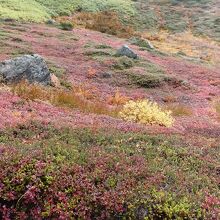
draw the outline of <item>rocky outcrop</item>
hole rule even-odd
[[[138,59],[138,55],[131,49],[126,45],[124,45],[117,51],[116,55],[119,56],[126,56],[133,59]]]
[[[32,83],[36,82],[45,85],[50,85],[52,84],[51,77],[49,70],[45,61],[40,55],[35,54],[33,55],[26,55],[16,58],[0,62],[0,79],[7,83],[14,83],[18,82],[22,80],[26,80]]]

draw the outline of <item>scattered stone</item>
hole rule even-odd
[[[59,80],[56,75],[52,74],[51,75],[51,86],[56,87],[60,87],[61,85]]]
[[[148,40],[146,40],[148,45],[150,49],[155,49],[152,43]]]
[[[1,62],[0,63],[0,76],[3,80],[3,82],[10,83],[14,83],[18,82],[22,80],[26,80],[32,83],[36,82],[45,85],[51,85],[51,75],[45,61],[44,60],[40,55],[35,54],[33,55],[26,55],[12,59]]]
[[[56,24],[56,20],[52,19],[48,19],[46,22],[46,24],[51,25],[55,25]]]
[[[138,59],[138,55],[126,45],[124,45],[117,51],[116,55],[119,56],[126,56],[133,59]]]
[[[104,73],[103,72],[101,76],[103,77],[101,78],[112,78],[113,74],[110,72],[105,72]]]
[[[6,18],[2,20],[5,22],[15,22],[17,20],[10,18]]]

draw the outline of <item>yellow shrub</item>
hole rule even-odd
[[[145,124],[157,124],[162,125],[167,127],[171,127],[173,125],[174,121],[173,117],[171,115],[171,111],[163,111],[159,106],[157,103],[149,101],[150,100],[141,100],[139,101],[130,101],[125,104],[122,110],[119,114],[122,118],[128,121],[137,122]]]

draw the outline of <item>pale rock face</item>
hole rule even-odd
[[[58,77],[53,74],[51,74],[51,85],[58,88],[59,87],[61,86],[59,79],[57,78]]]
[[[35,83],[36,82],[45,85],[51,85],[51,75],[45,61],[40,55],[35,54],[33,55],[26,55],[12,59],[1,62],[0,63],[0,78],[1,78],[3,82],[10,83],[14,83],[18,82],[22,80],[26,80],[31,83]]]

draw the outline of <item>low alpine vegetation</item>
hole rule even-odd
[[[132,36],[136,35],[134,28],[128,25],[123,24],[118,13],[114,11],[102,11],[98,12],[83,12],[77,13],[70,18],[71,17],[66,17],[66,16],[58,18],[58,21],[65,22],[69,22],[78,26],[108,34],[113,35],[115,35],[119,37],[128,38]]]
[[[211,148],[201,149],[196,148],[193,150],[177,143],[182,143],[180,137],[152,136],[142,133],[122,132],[110,129],[106,130],[56,128],[50,124],[44,125],[34,122],[27,124],[21,124],[14,128],[0,132],[0,166],[5,168],[0,170],[0,181],[1,185],[0,198],[0,219],[27,219],[135,219],[139,220],[148,219],[217,219],[218,211],[218,179],[215,170],[218,164],[218,157],[216,153],[220,149],[215,147],[215,154]],[[207,154],[210,160],[203,159]],[[211,162],[209,156],[213,157]]]
[[[70,22],[66,22],[68,21],[64,22],[61,22],[60,24],[60,28],[63,30],[69,31],[73,30],[74,25]]]

